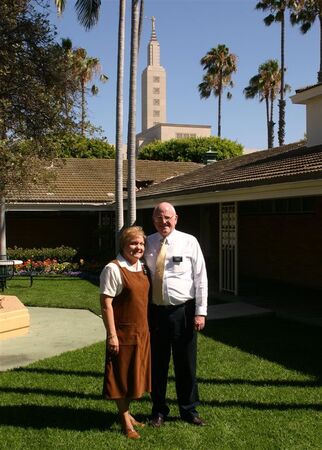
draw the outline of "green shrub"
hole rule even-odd
[[[20,248],[15,246],[14,248],[7,248],[7,255],[8,259],[19,259],[24,261],[31,260],[40,261],[44,261],[49,258],[50,259],[55,259],[58,263],[68,262],[72,262],[75,257],[78,251],[70,247],[64,246],[53,248]]]
[[[82,136],[75,134],[65,134],[55,143],[58,147],[58,151],[57,156],[64,158],[100,158],[111,159],[115,158],[115,147],[107,142],[106,138],[90,137]]]
[[[178,139],[173,139],[166,141],[155,141],[147,145],[140,149],[138,158],[145,160],[179,161],[190,161],[198,163],[204,163],[208,151],[214,152],[217,160],[227,159],[236,156],[242,155],[243,147],[242,145],[234,141],[220,138],[215,136],[209,137],[202,137]]]

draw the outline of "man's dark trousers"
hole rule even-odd
[[[178,306],[159,306],[151,305],[150,313],[151,323],[152,382],[152,391],[151,396],[153,404],[152,413],[153,416],[160,414],[167,417],[169,409],[166,403],[166,394],[169,364],[172,350],[175,375],[175,382],[180,415],[184,418],[196,413],[195,408],[199,403],[199,398],[196,377],[197,334],[194,328],[195,304],[195,300],[190,300],[183,304]]]

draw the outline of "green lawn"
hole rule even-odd
[[[15,295],[27,306],[72,308],[81,309],[87,309],[92,311],[97,314],[100,314],[99,293],[99,288],[89,281],[74,277],[43,277],[39,276],[34,278],[32,287],[30,287],[29,277],[17,277],[7,282],[7,288],[4,293],[7,295]]]
[[[270,317],[266,318],[238,319],[207,322],[206,330],[199,338],[198,369],[200,394],[202,402],[198,410],[207,421],[207,427],[197,428],[179,421],[175,398],[173,375],[171,371],[168,393],[171,417],[164,427],[158,430],[145,427],[141,433],[142,439],[134,442],[128,440],[121,434],[114,403],[101,399],[104,351],[104,343],[99,343],[83,349],[38,362],[23,368],[10,371],[0,374],[0,449],[7,449],[131,449],[168,449],[172,450],[207,449],[300,449],[322,449],[322,381],[321,328],[296,324]],[[133,404],[133,412],[140,419],[147,420],[150,412],[150,402],[148,396]]]

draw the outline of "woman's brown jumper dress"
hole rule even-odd
[[[151,369],[150,342],[147,313],[148,305],[149,280],[144,271],[136,272],[132,272],[125,268],[121,267],[117,260],[112,261],[117,264],[120,270],[123,287],[122,292],[114,298],[112,303],[114,314],[115,327],[119,342],[119,355],[111,355],[106,345],[106,357],[105,372],[103,390],[103,397],[107,399],[112,399],[125,398],[132,399],[139,398],[146,392],[151,392]]]

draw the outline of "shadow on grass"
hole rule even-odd
[[[254,410],[273,410],[277,411],[300,410],[307,410],[322,411],[322,404],[318,403],[298,403],[276,402],[272,403],[268,402],[261,402],[233,400],[218,401],[214,400],[215,401],[201,402],[209,406],[221,408],[230,408],[234,407],[239,408],[246,408]]]
[[[11,387],[0,387],[0,392],[5,393],[10,393],[28,395],[32,394],[33,395],[38,395],[55,397],[70,398],[74,399],[97,400],[103,400],[102,395],[96,394],[83,393],[78,391],[64,391],[45,388],[47,389],[35,388],[31,387],[27,388]]]
[[[109,412],[97,411],[92,409],[86,408],[81,409],[64,407],[29,405],[15,405],[11,406],[5,406],[0,408],[0,421],[1,425],[38,429],[53,428],[58,428],[64,430],[71,430],[80,431],[97,429],[95,430],[106,431],[117,419],[117,414],[112,414]]]
[[[258,317],[256,318],[246,318],[226,319],[208,322],[203,334],[215,340],[249,353],[282,365],[290,369],[299,371],[305,374],[313,375],[322,383],[322,360],[321,356],[322,338],[322,328],[307,325],[284,320],[274,317]]]
[[[221,386],[226,386],[235,385],[239,386],[243,385],[247,386],[264,387],[288,387],[301,388],[314,387],[312,388],[322,387],[322,380],[293,380],[289,379],[283,380],[270,379],[252,380],[235,378],[235,379],[230,378],[224,379],[198,377],[198,384],[209,384]],[[173,376],[170,376],[168,380],[174,382],[175,380]]]
[[[13,369],[12,372],[44,374],[49,375],[70,375],[84,377],[92,377],[102,379],[104,373],[103,369],[102,372],[86,371],[65,370],[61,369],[40,368],[28,367],[20,367],[22,368]]]
[[[270,386],[281,387],[322,387],[322,379],[310,380],[296,380],[286,379],[284,380],[268,379],[257,380],[236,378],[221,379],[198,377],[198,384],[229,385],[248,385],[260,387]],[[58,369],[31,368],[27,367],[14,369],[11,372],[42,374],[49,375],[60,375],[64,376],[66,375],[80,377],[89,377],[101,379],[103,378],[103,372],[66,370]],[[170,375],[168,378],[169,382],[175,382],[174,376]]]
[[[95,410],[88,408],[74,408],[54,406],[24,405],[0,406],[0,424],[3,426],[9,426],[38,429],[57,428],[63,430],[70,430],[79,431],[92,430],[107,431],[118,419],[117,414]],[[245,408],[253,410],[270,411],[284,411],[305,410],[322,411],[322,404],[308,403],[276,403],[233,400],[219,401],[205,401],[203,404],[217,408]],[[169,403],[174,403],[174,401],[169,401]],[[176,419],[172,417],[172,422]]]

